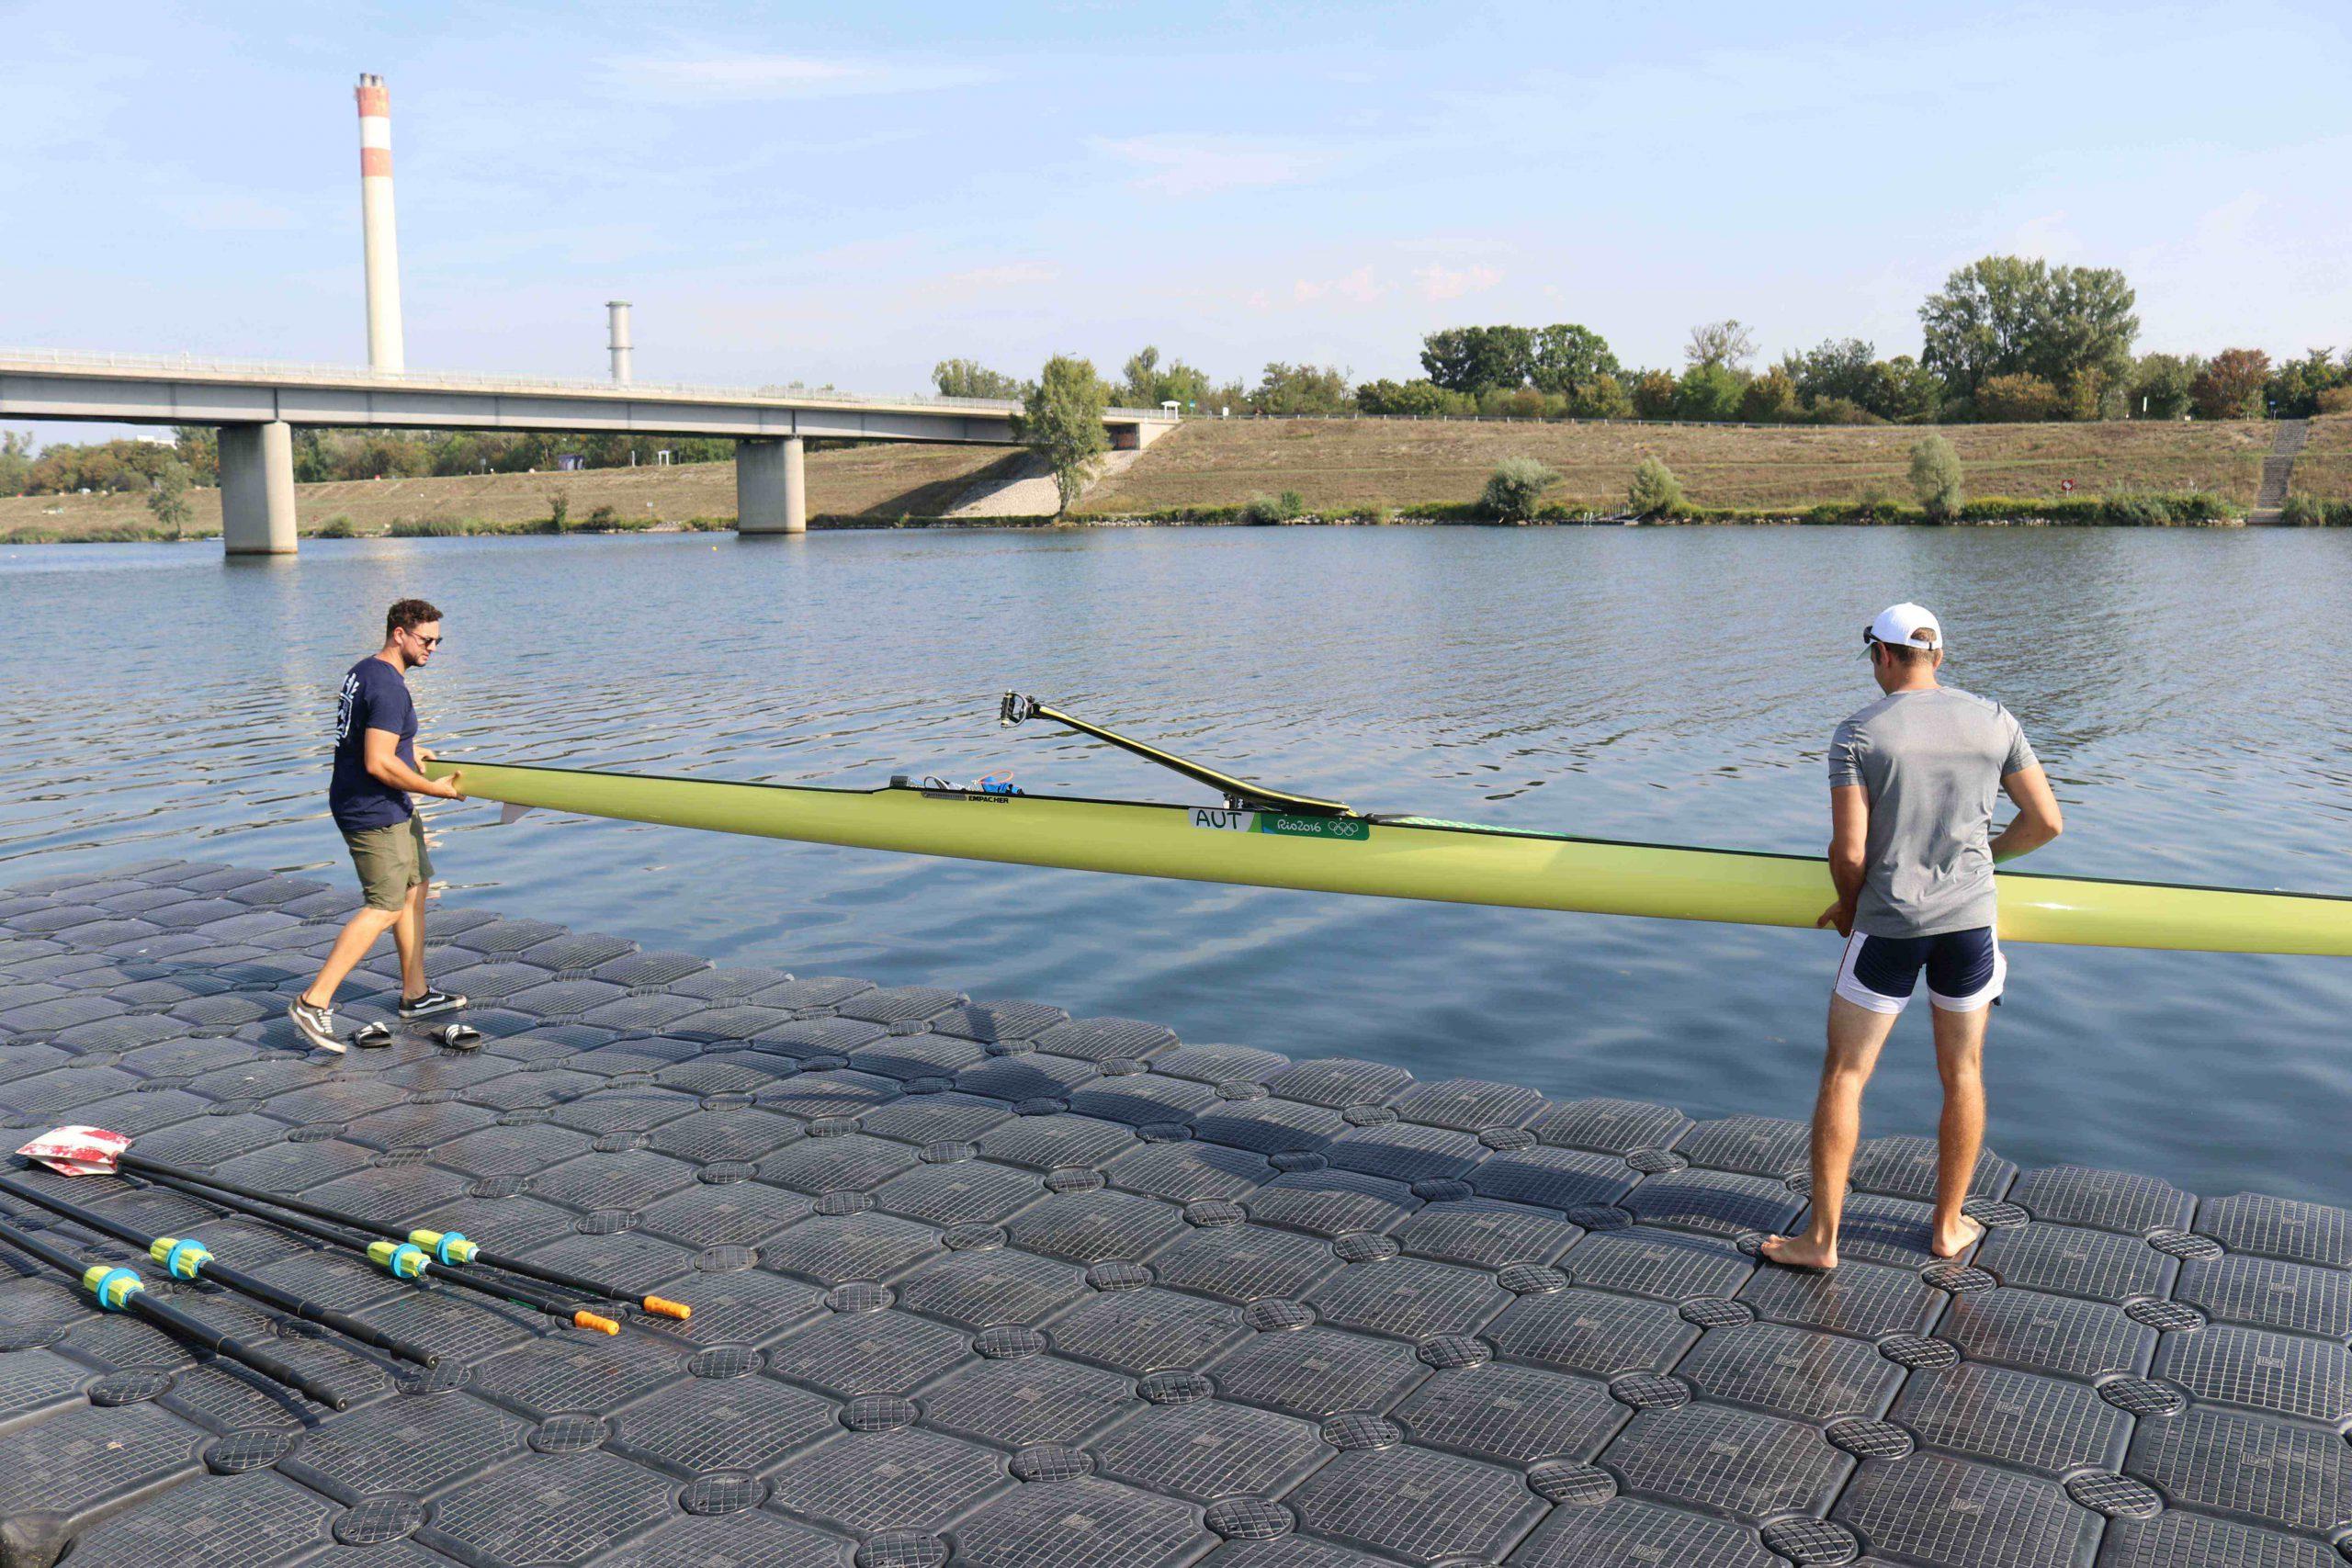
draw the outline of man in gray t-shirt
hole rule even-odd
[[[1924,937],[1994,926],[1996,905],[1990,826],[1998,783],[2039,763],[2017,720],[1996,702],[1936,684],[1930,669],[1927,686],[1894,689],[1840,723],[1832,739],[1828,771],[1832,789],[1860,785],[1867,797],[1866,874],[1852,917],[1852,929],[1870,935],[1900,938]]]
[[[1928,1242],[1935,1256],[1953,1258],[1982,1237],[1982,1225],[1961,1213],[1984,1137],[1981,1053],[1990,1008],[2004,988],[2007,965],[1997,942],[1994,865],[2055,839],[2064,824],[2045,775],[2016,719],[1996,703],[1939,684],[1945,643],[1934,615],[1906,603],[1882,612],[1863,635],[1882,696],[1837,728],[1828,759],[1834,834],[1828,861],[1838,898],[1819,919],[1848,939],[1830,1005],[1827,1050],[1812,1132],[1812,1223],[1802,1235],[1769,1237],[1761,1249],[1767,1259],[1800,1268],[1833,1268],[1847,1182],[1859,1137],[1861,1094],[1893,1025],[1926,972],[1945,1098],[1939,1131],[1938,1190]],[[1991,829],[1996,794],[2006,790],[2020,814],[1996,835]]]

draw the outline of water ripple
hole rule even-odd
[[[1858,629],[1883,603],[1915,597],[1945,615],[1955,681],[2018,711],[2060,784],[2071,831],[2034,869],[2352,891],[2352,681],[2334,643],[2352,607],[2352,536],[2000,530],[1386,530],[835,536],[752,547],[699,537],[310,542],[299,562],[224,564],[212,547],[53,547],[0,551],[12,635],[0,648],[0,734],[20,779],[0,800],[0,880],[170,852],[345,875],[321,799],[334,685],[392,596],[421,592],[448,611],[447,651],[415,686],[432,743],[491,756],[787,782],[877,783],[895,772],[966,776],[1012,765],[1025,788],[1192,800],[1204,792],[1085,738],[992,723],[997,692],[1012,684],[1265,781],[1381,808],[1644,839],[1816,852],[1826,834],[1820,758],[1832,725],[1871,695]],[[1190,1038],[1394,1059],[1426,1077],[1459,1073],[1679,1103],[1697,1114],[1803,1114],[1809,1102],[1832,944],[1807,933],[1396,903],[912,859],[538,816],[503,830],[481,807],[433,810],[437,865],[468,900],[741,962],[958,987],[1168,1021]],[[2029,1164],[2071,1160],[2157,1171],[2190,1188],[2352,1198],[2336,1145],[2352,1098],[2340,1043],[2352,966],[2335,961],[2024,948],[1988,1054],[1997,1146]],[[1871,1131],[1932,1131],[1935,1092],[1924,1020],[1910,1019],[1872,1091]]]

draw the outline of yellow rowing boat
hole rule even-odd
[[[1483,905],[1788,927],[1811,927],[1833,896],[1826,862],[1816,857],[1619,841],[1416,817],[1358,814],[1337,803],[1261,789],[1030,703],[1018,716],[1044,716],[1103,737],[1225,790],[1227,804],[1210,807],[1007,793],[899,780],[870,790],[728,782],[443,758],[424,769],[435,779],[459,773],[469,796],[503,803],[513,815],[526,807],[692,829],[925,855],[1218,883]],[[2156,949],[2352,955],[2352,897],[2003,872],[1997,877],[2003,941]]]

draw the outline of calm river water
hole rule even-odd
[[[401,594],[442,605],[448,642],[416,687],[430,744],[484,756],[782,781],[876,784],[897,772],[969,777],[1011,765],[1024,788],[1195,801],[1206,794],[1114,750],[1035,726],[1001,732],[993,705],[1009,685],[1279,785],[1381,808],[1658,840],[1817,852],[1826,835],[1822,750],[1836,721],[1872,695],[1858,629],[1885,602],[1914,597],[1944,615],[1952,680],[2017,711],[2057,782],[2071,829],[2031,869],[2352,892],[2352,674],[2339,645],[2352,618],[2352,537],[2339,534],[2000,530],[1402,529],[841,535],[743,543],[731,536],[310,542],[297,562],[224,564],[215,545],[0,549],[0,723],[17,784],[0,795],[0,883],[167,853],[348,877],[322,796],[334,684]],[[502,829],[490,806],[435,808],[436,860],[454,898],[724,958],[1155,1019],[1191,1039],[1394,1060],[1428,1077],[1460,1074],[1676,1103],[1696,1115],[1807,1112],[1836,939],[1823,934],[1402,903],[933,861],[538,815]],[[2198,1190],[2352,1200],[2352,962],[2023,947],[1992,1037],[1993,1145],[2014,1160],[2135,1168]],[[1936,1101],[1925,1017],[1906,1018],[1871,1093],[1869,1131],[1932,1133]]]

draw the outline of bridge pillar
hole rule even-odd
[[[219,451],[224,549],[227,555],[290,555],[296,552],[296,504],[289,425],[281,421],[254,424],[220,425]]]
[[[742,535],[802,534],[807,526],[803,437],[746,439],[737,443],[739,533]]]

